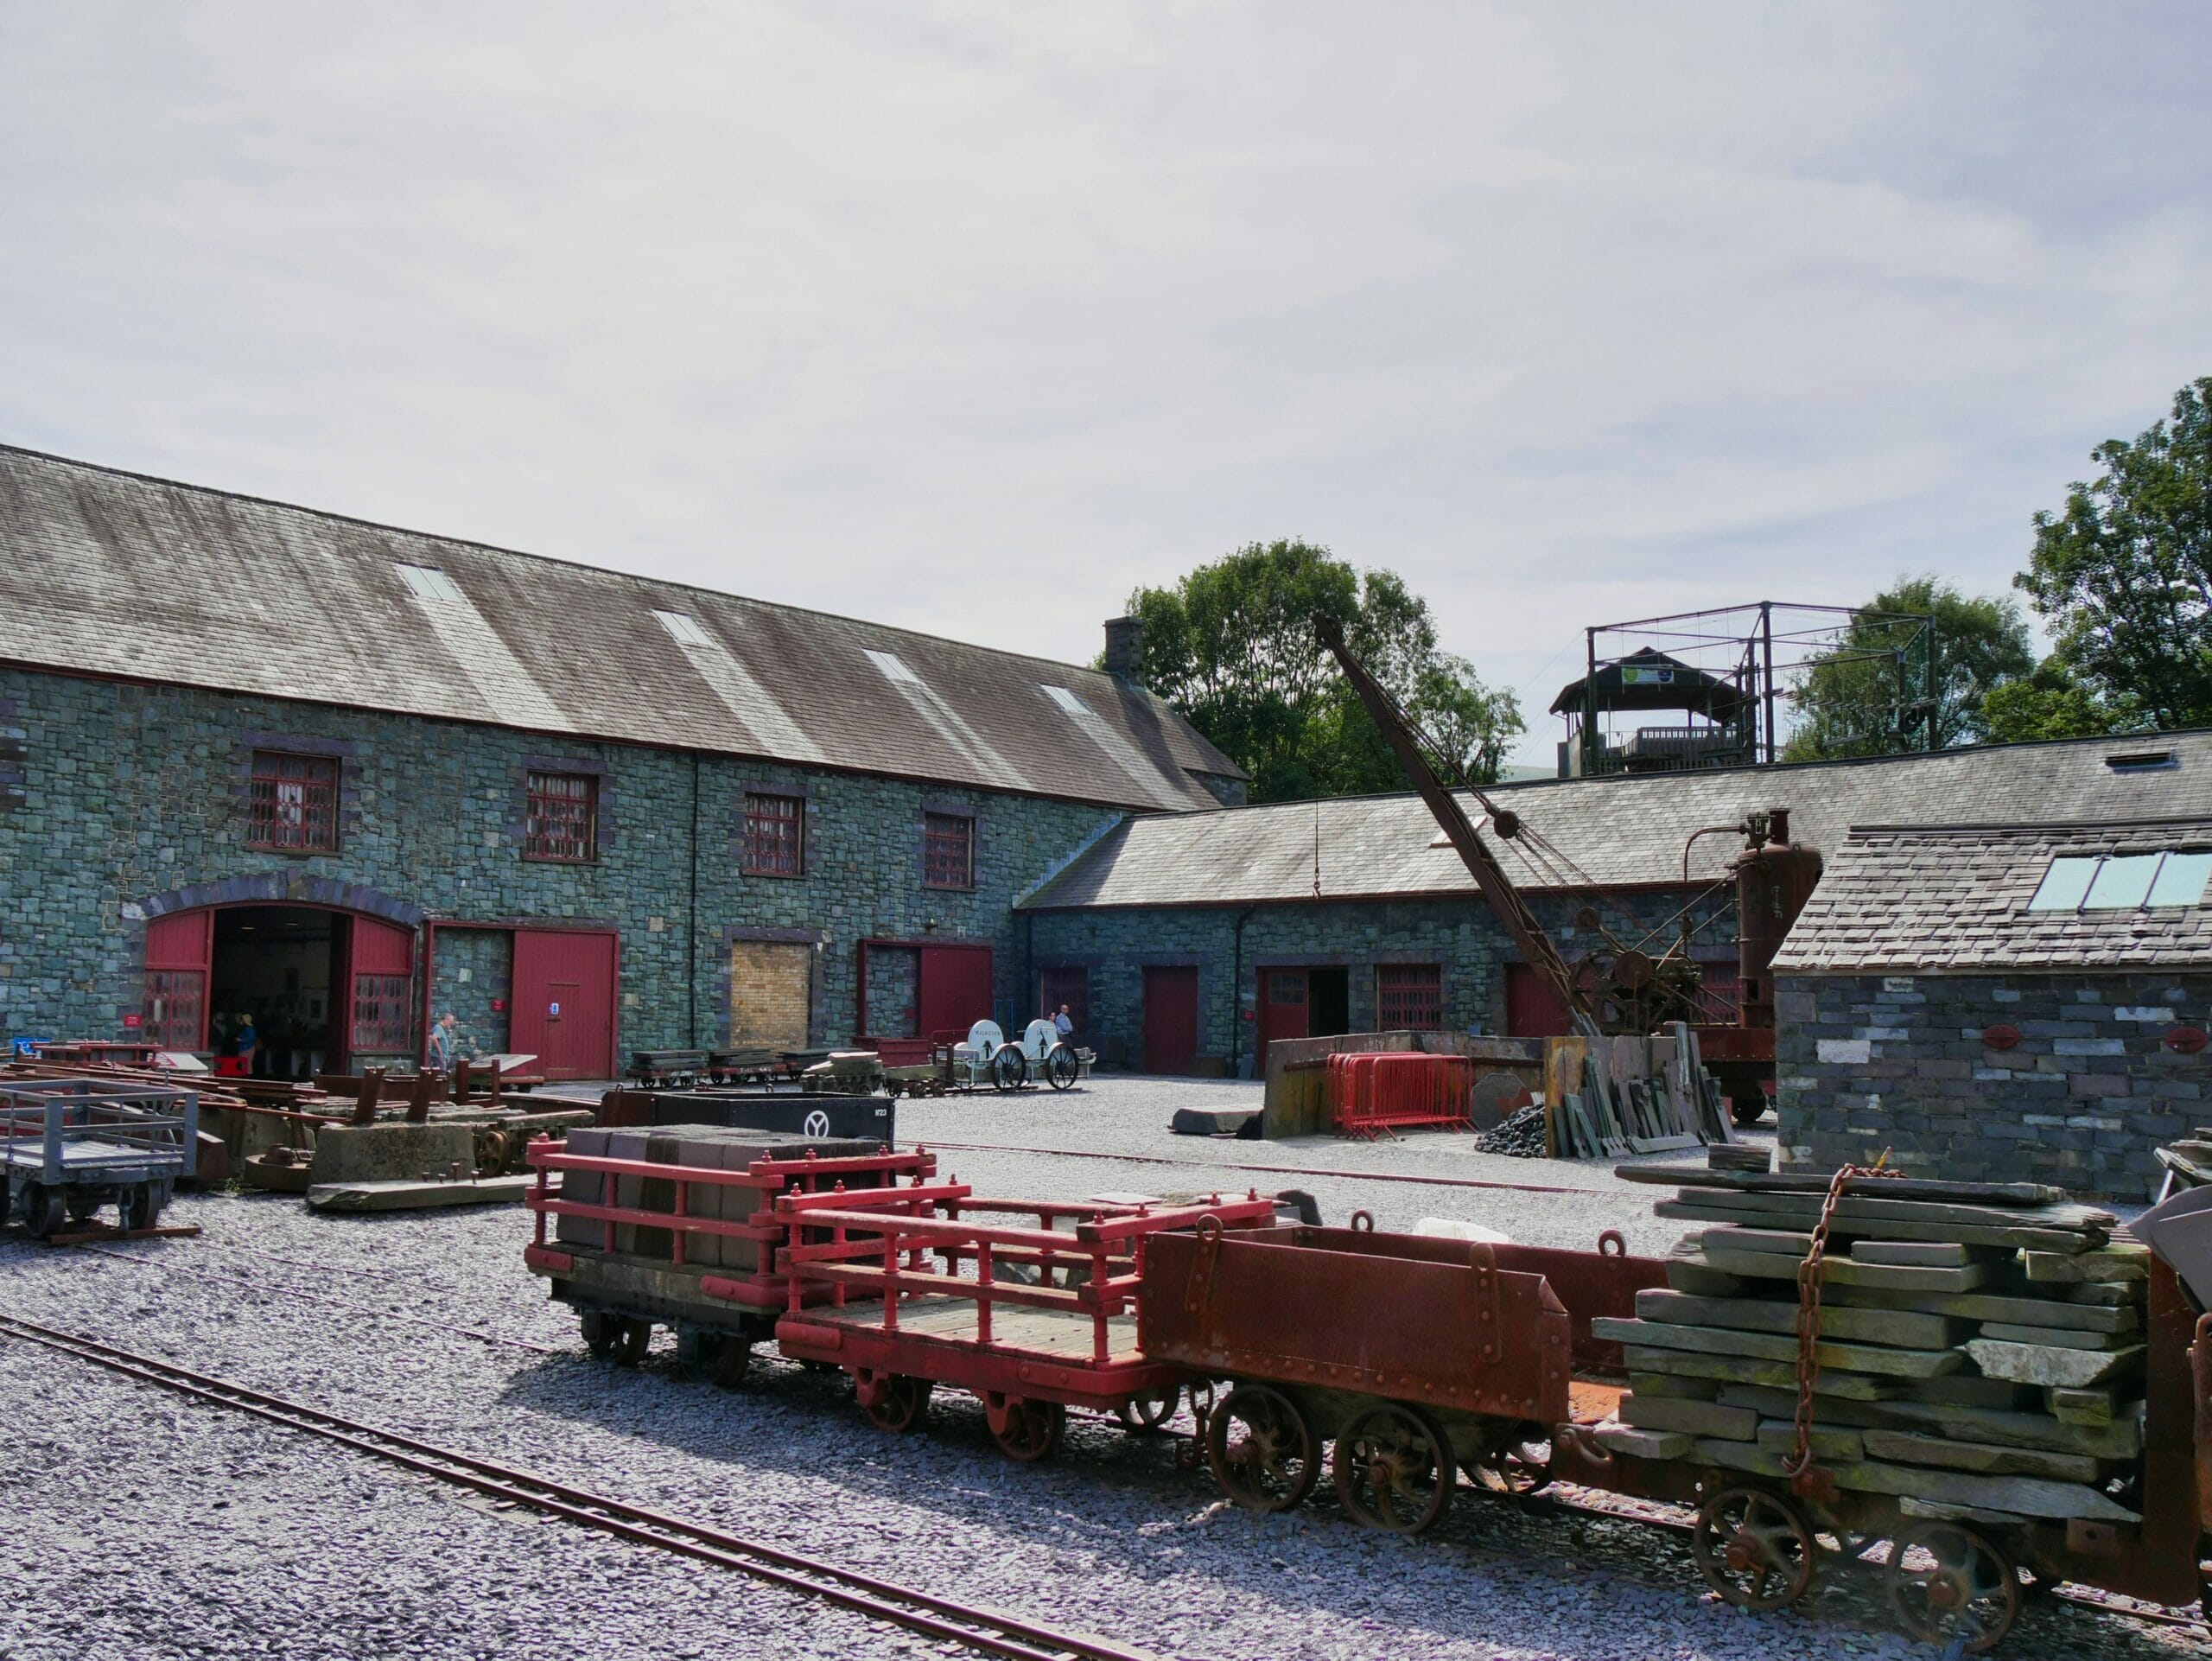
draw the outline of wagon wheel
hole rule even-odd
[[[603,1309],[586,1307],[578,1312],[580,1335],[588,1352],[596,1357],[604,1359],[611,1355],[621,1319]]]
[[[1456,1480],[1456,1468],[1447,1439],[1427,1415],[1407,1404],[1389,1403],[1370,1408],[1355,1416],[1335,1440],[1332,1472],[1338,1499],[1347,1512],[1362,1525],[1409,1535],[1427,1530],[1446,1512]]]
[[[1286,1396],[1263,1384],[1238,1385],[1209,1416],[1206,1432],[1208,1462],[1222,1488],[1240,1505],[1268,1512],[1294,1509],[1311,1491],[1319,1475],[1316,1441],[1304,1416]]]
[[[620,1365],[633,1366],[642,1362],[650,1352],[653,1323],[642,1319],[614,1317],[615,1329],[610,1340],[607,1353]]]
[[[1132,1435],[1154,1434],[1175,1415],[1180,1401],[1180,1386],[1171,1385],[1161,1389],[1141,1393],[1117,1404],[1116,1414],[1124,1428]]]
[[[477,1164],[485,1176],[496,1176],[506,1170],[512,1140],[505,1130],[492,1129],[480,1132],[476,1142]]]
[[[162,1206],[154,1186],[149,1183],[142,1183],[127,1189],[122,1197],[118,1208],[121,1227],[127,1231],[151,1228],[157,1220]]]
[[[876,1427],[896,1434],[913,1431],[924,1420],[933,1387],[931,1381],[910,1376],[892,1374],[880,1378],[873,1401],[862,1395],[863,1410]]]
[[[1516,1495],[1535,1493],[1551,1481],[1552,1445],[1550,1436],[1542,1426],[1530,1421],[1516,1424],[1504,1437],[1472,1465],[1471,1473],[1484,1488],[1494,1492]]]
[[[1740,1129],[1756,1125],[1766,1114],[1768,1104],[1764,1092],[1754,1092],[1744,1097],[1729,1098],[1729,1111],[1732,1123]]]
[[[1993,1649],[2008,1632],[2019,1612],[2020,1588],[2017,1569],[2003,1550],[1977,1531],[1955,1523],[1925,1523],[1907,1531],[1892,1544],[1887,1575],[1888,1594],[1899,1620],[1912,1635],[1932,1644],[1958,1645],[1961,1653],[1979,1654]]]
[[[1055,1046],[1048,1054],[1045,1064],[1047,1080],[1053,1091],[1065,1091],[1073,1086],[1079,1076],[1080,1062],[1071,1047],[1064,1044]]]
[[[1014,1397],[1005,1402],[1001,1428],[993,1428],[992,1435],[999,1448],[1010,1457],[1023,1462],[1037,1462],[1050,1457],[1058,1448],[1065,1430],[1065,1410],[1061,1403]]]
[[[993,1085],[997,1091],[1017,1090],[1027,1082],[1028,1068],[1027,1057],[1016,1044],[1006,1043],[993,1055],[989,1065]]]
[[[73,1187],[65,1191],[65,1208],[68,1222],[73,1225],[80,1225],[89,1220],[99,1209],[100,1201],[91,1190]]]
[[[63,1189],[33,1181],[24,1190],[24,1228],[32,1238],[42,1239],[61,1231],[65,1225],[66,1197]]]
[[[1726,1489],[1706,1502],[1698,1513],[1693,1540],[1694,1556],[1708,1582],[1726,1602],[1753,1610],[1772,1611],[1798,1601],[1809,1590],[1814,1577],[1815,1543],[1812,1529],[1797,1507],[1787,1499],[1753,1488]]]

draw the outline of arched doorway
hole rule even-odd
[[[296,1079],[401,1060],[415,1054],[413,1025],[416,932],[413,927],[356,909],[273,896],[167,911],[147,922],[143,1029],[149,1042],[224,1058],[244,1017],[251,1016],[260,1044],[251,1070],[257,1076]]]

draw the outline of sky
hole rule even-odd
[[[1530,723],[1517,759],[1548,765],[1560,724],[1544,710],[1581,662],[1585,626],[1745,600],[1862,603],[1901,571],[1935,571],[1972,592],[2002,592],[2097,442],[2139,432],[2212,365],[2212,10],[2200,4],[417,4],[0,0],[0,442],[1082,662],[1130,595],[1253,541],[1296,536],[1405,576],[1488,683],[1519,690]]]

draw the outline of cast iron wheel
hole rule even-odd
[[[580,1335],[588,1352],[604,1359],[612,1352],[620,1320],[603,1309],[586,1308],[579,1311]]]
[[[1811,1527],[1795,1505],[1785,1499],[1756,1489],[1740,1487],[1726,1490],[1707,1500],[1699,1511],[1693,1539],[1694,1556],[1708,1582],[1725,1601],[1750,1610],[1773,1611],[1795,1602],[1809,1590],[1814,1578],[1815,1543]]]
[[[905,1375],[890,1375],[880,1380],[880,1393],[873,1405],[864,1404],[863,1410],[876,1427],[894,1433],[910,1433],[923,1422],[933,1387],[929,1380]]]
[[[685,1325],[677,1329],[677,1358],[679,1374],[693,1382],[709,1382],[726,1388],[741,1387],[749,1366],[751,1345],[737,1335]]]
[[[122,1229],[127,1231],[144,1230],[154,1226],[158,1219],[161,1205],[152,1184],[138,1184],[126,1190],[118,1206]]]
[[[67,1220],[72,1225],[81,1225],[88,1221],[99,1210],[101,1202],[91,1191],[81,1187],[72,1187],[65,1190],[65,1206]]]
[[[1731,1098],[1729,1104],[1729,1111],[1733,1123],[1739,1128],[1746,1128],[1757,1124],[1765,1115],[1768,1104],[1763,1092],[1743,1098]]]
[[[1140,1394],[1117,1404],[1116,1414],[1124,1428],[1132,1435],[1154,1434],[1175,1415],[1180,1401],[1180,1386],[1171,1385],[1161,1389]]]
[[[1538,1423],[1525,1422],[1516,1426],[1473,1466],[1471,1473],[1480,1486],[1492,1492],[1516,1495],[1536,1493],[1551,1481],[1552,1445],[1548,1433]]]
[[[1331,1472],[1339,1501],[1353,1519],[1365,1526],[1404,1535],[1421,1532],[1437,1522],[1448,1505],[1458,1473],[1447,1439],[1428,1416],[1408,1405],[1386,1403],[1358,1413],[1336,1437]]]
[[[32,1238],[42,1239],[62,1231],[66,1218],[66,1201],[64,1190],[35,1182],[27,1186],[24,1197],[24,1228]]]
[[[1008,1091],[1019,1088],[1027,1082],[1028,1070],[1027,1057],[1017,1045],[1009,1042],[1002,1045],[991,1059],[990,1066],[994,1087],[1000,1091]]]
[[[1993,1649],[2012,1627],[2019,1609],[2020,1586],[2017,1569],[2004,1551],[1976,1531],[1956,1524],[1933,1521],[1911,1529],[1892,1543],[1887,1576],[1890,1600],[1902,1623],[1912,1635],[1931,1644],[1959,1645],[1964,1653],[1979,1654]]]
[[[1237,1504],[1249,1509],[1280,1512],[1295,1508],[1310,1492],[1319,1475],[1316,1441],[1304,1416],[1294,1403],[1280,1392],[1262,1384],[1237,1385],[1209,1415],[1206,1438],[1208,1462],[1223,1490]]]
[[[634,1367],[646,1358],[652,1345],[652,1323],[643,1319],[617,1317],[614,1321],[615,1329],[607,1353],[620,1365]]]
[[[492,1128],[480,1133],[476,1142],[477,1162],[481,1174],[487,1177],[499,1175],[506,1170],[511,1149],[511,1139],[505,1131]]]
[[[1039,1462],[1049,1457],[1058,1448],[1065,1426],[1065,1409],[1061,1403],[1031,1399],[1008,1399],[1004,1405],[1004,1429],[993,1430],[993,1437],[1002,1452],[1020,1462]]]
[[[1055,1045],[1048,1054],[1045,1064],[1047,1080],[1053,1091],[1065,1091],[1073,1086],[1077,1081],[1080,1071],[1080,1062],[1071,1047],[1065,1044]]]

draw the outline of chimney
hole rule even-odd
[[[1104,624],[1105,640],[1103,666],[1109,672],[1141,686],[1141,664],[1142,646],[1142,620],[1128,615],[1108,620]]]

